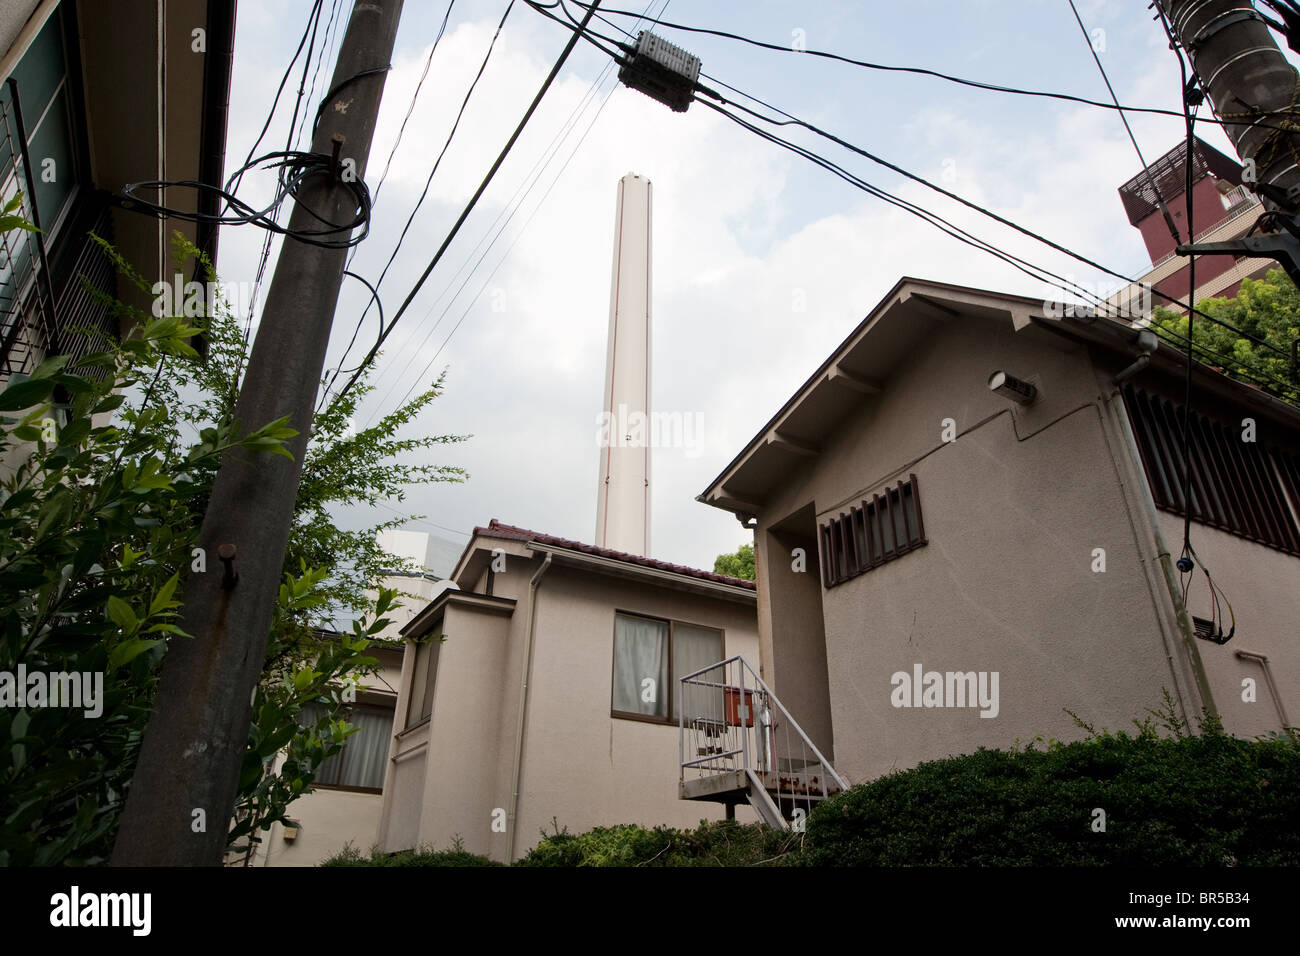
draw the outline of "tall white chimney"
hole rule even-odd
[[[650,431],[651,277],[651,185],[648,179],[630,172],[619,181],[612,275],[597,516],[596,545],[647,557],[650,547]]]

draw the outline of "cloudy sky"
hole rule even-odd
[[[702,418],[703,431],[695,447],[656,449],[653,460],[652,556],[703,568],[750,538],[733,517],[693,500],[902,275],[1046,297],[1048,288],[744,130],[697,103],[683,115],[617,84],[607,56],[583,42],[573,54],[468,222],[387,342],[358,424],[364,425],[447,369],[447,391],[417,424],[425,433],[474,436],[429,458],[470,472],[466,484],[414,488],[397,508],[426,518],[408,525],[460,544],[490,518],[585,541],[594,539],[601,408],[617,181],[634,171],[654,182],[652,407]],[[1150,266],[1138,233],[1127,223],[1116,189],[1142,168],[1115,111],[974,89],[914,74],[883,72],[662,26],[655,31],[701,58],[703,71],[1130,276]],[[922,67],[997,84],[1107,99],[1106,89],[1067,0],[818,0],[670,0],[663,20],[892,65]],[[480,84],[380,293],[388,315],[394,313],[507,139],[568,38],[568,32],[519,0],[511,9]],[[375,281],[417,199],[509,0],[457,0],[351,268]],[[271,108],[271,99],[307,22],[310,0],[271,0],[239,6],[227,168],[242,162]],[[1123,104],[1179,109],[1179,68],[1159,24],[1133,0],[1075,0]],[[1061,274],[1112,287],[1118,284],[837,146],[786,127],[783,132],[885,189],[922,204],[1000,246]],[[407,0],[366,179],[374,190],[447,8],[445,0]],[[219,270],[227,283],[252,281],[262,237],[247,227],[223,232]],[[1177,144],[1183,132],[1181,118],[1137,114],[1130,120],[1148,162]],[[349,280],[336,315],[329,364],[337,367],[369,294]],[[267,137],[271,149],[283,145],[299,77],[297,67]],[[372,310],[347,363],[353,365],[378,331]],[[353,528],[393,516],[381,511],[338,516]],[[313,113],[332,67],[332,48],[310,101]],[[1221,132],[1204,125],[1203,138],[1233,156]],[[612,9],[646,10],[637,0],[615,0]],[[636,19],[612,14],[611,19],[635,34]]]

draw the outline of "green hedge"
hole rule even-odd
[[[642,866],[665,867],[783,865],[797,852],[801,835],[763,828],[755,824],[741,825],[733,821],[702,822],[694,831],[660,826],[651,829],[630,824],[596,828],[576,835],[563,830],[548,835],[515,865],[536,867],[615,866],[637,867]]]
[[[464,851],[458,839],[448,850],[438,851],[429,846],[387,854],[373,847],[367,855],[349,844],[333,856],[321,862],[319,866],[404,867],[492,867],[503,865],[489,858]]]
[[[807,822],[807,844],[798,861],[801,865],[939,866],[1098,865],[1300,865],[1300,739],[1287,735],[1247,742],[1216,732],[1161,740],[1148,728],[1137,735],[1106,734],[1070,744],[1050,743],[1046,749],[992,750],[927,763],[848,790],[814,809]],[[1094,830],[1097,807],[1105,812],[1105,832]]]

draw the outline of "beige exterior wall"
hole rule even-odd
[[[555,821],[576,834],[597,825],[632,823],[692,827],[703,818],[721,818],[722,806],[682,801],[678,796],[678,727],[611,717],[614,616],[620,610],[724,629],[725,654],[740,654],[757,664],[757,632],[753,604],[681,590],[640,577],[619,577],[554,561],[539,580],[531,673],[524,733],[514,858],[526,853]],[[438,652],[432,718],[397,735],[392,754],[381,831],[386,851],[424,844],[443,850],[458,836],[467,850],[504,860],[515,761],[520,691],[530,607],[529,583],[544,561],[518,542],[487,540],[506,551],[507,570],[494,573],[494,598],[515,601],[512,613],[467,606],[468,597],[453,596],[433,628],[447,635]],[[412,690],[415,646],[408,644],[398,719],[400,725]],[[468,568],[464,577],[479,580],[482,570]],[[743,806],[737,819],[757,819]]]
[[[787,652],[781,630],[772,633],[771,683],[780,697],[808,702],[819,692],[827,697],[833,722],[835,766],[854,783],[927,760],[1044,737],[1071,739],[1081,735],[1065,708],[1098,725],[1119,729],[1161,702],[1161,688],[1177,689],[1140,559],[1140,537],[1130,519],[1136,507],[1121,488],[1099,405],[1099,390],[1087,350],[1032,333],[1014,333],[1010,323],[960,317],[929,338],[822,446],[765,505],[757,535],[763,554],[760,590],[769,590],[772,626],[803,611],[806,579],[795,580],[787,555],[776,556],[768,528],[812,504],[819,524],[910,473],[916,474],[928,545],[828,590],[822,587],[828,684],[819,686],[816,668],[801,667],[803,639]],[[980,717],[980,708],[894,707],[894,672],[912,673],[917,663],[926,671],[998,673],[998,716]],[[986,379],[997,368],[1039,384],[1040,401],[1025,410],[989,392]],[[1093,548],[1105,548],[1106,572],[1093,572]],[[956,422],[957,441],[942,441],[943,419]]]
[[[279,823],[258,834],[262,840],[246,864],[252,866],[314,866],[341,850],[350,843],[364,854],[379,842],[379,824],[384,801],[381,794],[318,787],[293,802],[286,815],[300,824],[293,841],[285,841],[285,828]],[[379,673],[362,682],[361,687],[375,695],[391,695],[401,686],[403,657],[392,650],[380,650],[374,655],[380,658]],[[228,865],[241,865],[244,859],[229,858]],[[400,727],[400,718],[395,717],[394,728]],[[284,760],[282,755],[277,761],[277,767]],[[377,702],[376,697],[362,698]]]
[[[1193,524],[1191,541],[1200,559],[1188,596],[1188,613],[1207,619],[1211,618],[1209,590],[1200,566],[1205,566],[1232,603],[1236,618],[1236,634],[1223,646],[1205,641],[1197,642],[1217,708],[1229,733],[1249,737],[1281,730],[1283,711],[1294,725],[1300,714],[1300,646],[1296,641],[1300,615],[1300,559],[1216,529]],[[1173,552],[1181,551],[1183,524],[1182,517],[1161,511],[1159,521]],[[1276,698],[1266,678],[1263,664],[1253,657],[1241,658],[1240,653],[1265,656],[1277,693]],[[1254,680],[1255,701],[1249,702],[1243,699],[1245,678]]]
[[[574,833],[617,822],[692,828],[702,819],[720,819],[724,814],[721,805],[678,799],[679,727],[611,717],[615,613],[622,611],[722,629],[725,658],[739,654],[757,666],[757,631],[753,606],[591,574],[583,569],[558,566],[548,572],[539,591],[533,670],[526,725],[515,853],[521,855],[537,843],[542,830],[552,830],[552,819]],[[746,823],[758,820],[749,807],[738,807],[736,818]]]

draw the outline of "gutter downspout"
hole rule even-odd
[[[1117,409],[1115,399],[1121,397],[1117,389],[1105,402],[1118,425],[1130,462],[1139,479],[1133,485],[1156,547],[1156,554],[1161,566],[1166,586],[1173,604],[1177,627],[1181,634],[1187,655],[1187,663],[1192,672],[1202,707],[1215,717],[1219,714],[1213,699],[1204,665],[1200,655],[1189,614],[1183,604],[1169,549],[1160,526],[1153,499],[1142,468],[1140,452],[1121,400]],[[1184,713],[1184,717],[1190,720],[1193,715]]]
[[[523,737],[529,682],[531,674],[532,654],[535,620],[536,593],[540,579],[548,571],[554,556],[548,552],[529,583],[528,616],[523,649],[523,656],[516,728],[510,804],[508,816],[507,842],[505,863],[509,866],[513,861],[523,750]]]

